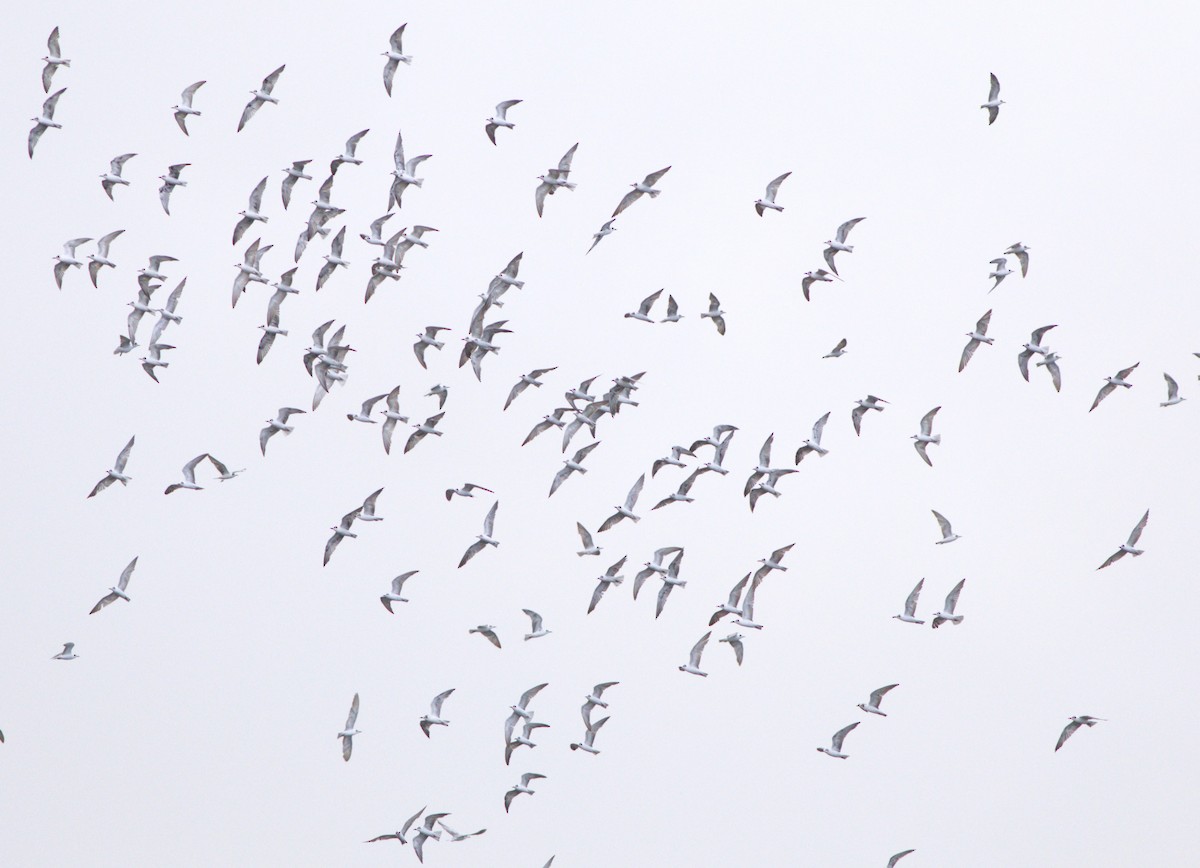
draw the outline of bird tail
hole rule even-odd
[[[661,191],[659,190],[651,190],[647,192],[651,199],[657,198]]]

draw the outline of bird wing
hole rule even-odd
[[[856,435],[861,435],[861,421],[866,412],[866,408],[861,406],[856,406],[852,411],[851,416]],[[962,369],[960,365],[960,371]]]
[[[877,689],[870,694],[869,704],[873,707],[878,708],[881,700],[889,691],[898,686],[898,684],[891,684]]]
[[[1057,392],[1061,391],[1061,371],[1056,361],[1052,360],[1044,363],[1052,378],[1052,381]]]
[[[999,95],[1000,85],[998,80],[994,73],[990,73],[990,85],[988,98],[988,102],[995,101]]]
[[[965,582],[964,578],[956,584],[946,598],[943,611],[947,614],[954,614],[958,599]]]
[[[893,868],[900,859],[909,854],[916,851],[913,849],[907,849],[909,850],[902,851],[892,856],[887,864],[887,868]]]
[[[526,609],[522,609],[523,613],[527,615],[531,620],[531,632],[534,633],[538,632],[542,629],[543,619],[541,615],[532,610]]]
[[[491,537],[493,531],[494,523],[498,507],[498,501],[495,501],[486,516],[484,522],[484,535]]]
[[[644,299],[639,306],[639,312],[643,315],[648,315],[651,308],[664,290],[660,288],[660,289]]]
[[[855,218],[845,222],[839,226],[835,237],[838,242],[844,244],[847,236],[850,230],[865,218]]]
[[[765,467],[769,466],[771,450],[774,434],[771,433],[760,448],[758,459],[759,466]]]
[[[237,132],[241,131],[247,122],[251,119],[261,106],[264,101],[255,96],[247,104],[244,109],[238,124]]]
[[[267,94],[271,94],[273,89],[286,65],[282,65],[267,76],[263,81],[261,91]]]
[[[661,615],[662,611],[674,585],[670,583],[664,583],[660,589],[657,598],[655,616],[657,618]]]
[[[635,483],[630,490],[625,501],[625,509],[632,511],[644,486],[645,478],[644,472]]]
[[[1164,372],[1163,376],[1168,388],[1168,400],[1172,400],[1178,396],[1178,384],[1170,375]]]
[[[964,348],[961,357],[958,371],[962,372],[973,356],[980,342],[972,338],[968,342]],[[1019,359],[1024,358],[1024,362],[1022,368],[1026,375],[1027,380],[1028,365],[1028,354],[1022,353]]]
[[[592,548],[594,544],[593,538],[591,534],[581,523],[577,522],[577,529],[582,543],[585,548]]]
[[[1149,515],[1148,509],[1133,530],[1128,538],[1127,545],[1131,547],[1136,545],[1147,524]]]
[[[858,726],[860,722],[857,721],[839,730],[832,738],[832,746],[834,750],[840,752],[845,738],[847,734]]]
[[[931,429],[934,418],[941,408],[940,406],[934,408],[922,417],[920,424],[920,430],[923,435],[928,436],[931,434]]]
[[[644,186],[651,187],[672,168],[669,166],[647,175],[642,182]]]
[[[564,177],[571,171],[571,164],[579,143],[576,143],[568,150],[560,160],[558,164],[558,170]]]
[[[711,630],[702,636],[695,644],[692,648],[689,654],[689,665],[695,668],[699,668],[702,653],[711,636]]]
[[[1112,383],[1107,383],[1100,388],[1089,411],[1090,412],[1096,408],[1102,400],[1108,396],[1116,388]]]
[[[789,171],[777,177],[767,185],[765,198],[770,202],[774,203],[776,195],[780,186],[784,180],[790,176],[791,172]]]
[[[355,725],[359,710],[359,695],[356,693],[353,698],[346,722],[345,729],[349,730],[351,728]]]
[[[537,213],[540,218],[543,214],[543,208],[546,195],[551,192],[552,188],[550,184],[544,182],[539,184],[535,191],[535,204]]]
[[[932,463],[926,451],[927,443],[922,441],[918,441],[913,444],[916,450],[927,465],[932,466]]]
[[[121,451],[118,456],[115,464],[115,468],[118,472],[122,472],[125,467],[136,438],[132,436],[130,440]]]
[[[431,716],[437,717],[441,717],[441,710],[444,700],[454,692],[454,688],[441,692],[431,701]]]
[[[831,412],[827,412],[817,420],[812,430],[812,435],[813,442],[819,445],[824,427],[828,420]]]
[[[110,593],[101,598],[90,611],[89,614],[94,614],[118,599],[118,595],[114,592],[110,592]],[[64,648],[64,653],[66,653],[66,648]]]
[[[467,548],[457,567],[461,568],[469,561],[487,545],[481,540],[474,543]]]
[[[924,582],[924,578],[922,578],[913,589],[908,596],[905,603],[905,614],[913,617]]]
[[[945,517],[935,510],[931,510],[937,521],[942,534],[945,537],[952,535],[952,531],[950,522]]]
[[[1130,367],[1123,369],[1118,372],[1117,379],[1125,380],[1140,364],[1139,362]]]
[[[611,216],[615,218],[624,210],[639,199],[643,194],[635,188],[629,191],[621,200]]]
[[[1058,751],[1072,734],[1083,725],[1083,722],[1077,719],[1072,719],[1063,730],[1055,746],[1055,751]]]

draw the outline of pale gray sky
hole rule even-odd
[[[141,1],[112,12],[77,1],[11,15],[2,69],[10,313],[6,406],[8,589],[0,608],[1,852],[10,865],[374,865],[414,859],[393,842],[364,846],[425,804],[479,839],[428,844],[427,865],[570,866],[875,866],[913,846],[907,866],[1167,866],[1193,863],[1197,744],[1184,730],[1200,708],[1187,678],[1195,651],[1195,401],[1164,410],[1166,370],[1195,398],[1199,368],[1187,203],[1196,200],[1193,21],[1174,4],[1080,10],[1075,4],[743,4],[734,10],[647,3],[587,7],[469,3],[405,7],[210,3],[186,14]],[[254,284],[231,312],[236,212],[265,173],[264,271],[279,278],[330,159],[363,127],[362,166],[343,166],[333,187],[353,266],[311,292],[328,242],[313,241],[281,315],[287,329],[261,367],[253,361],[269,290]],[[520,449],[526,431],[583,378],[644,372],[638,406],[602,422],[589,473],[544,496],[562,459],[553,432]],[[702,476],[689,503],[649,512],[687,473],[669,467],[645,486],[640,521],[600,535],[601,558],[576,558],[575,520],[595,529],[654,459],[720,423],[739,425],[722,477]],[[373,251],[356,238],[384,208],[397,128],[410,154],[433,153],[389,229],[421,222],[441,230],[365,308],[361,300]],[[188,277],[161,385],[113,350],[147,255],[176,255],[163,295]],[[715,629],[700,679],[676,671],[731,585],[773,549],[794,541],[788,569],[764,582],[741,669]],[[280,405],[309,407],[314,386],[299,362],[313,327],[331,317],[348,324],[350,380],[260,456],[257,432]],[[518,250],[526,287],[504,297],[511,333],[478,382],[455,358],[477,295]],[[397,385],[414,422],[437,409],[423,394],[437,381],[451,386],[440,437],[386,457],[377,428],[344,420],[366,398]],[[753,516],[739,494],[764,438],[774,431],[776,463],[786,461],[826,410],[828,456],[808,459]],[[25,157],[47,33],[57,24],[71,68],[56,73],[61,123]],[[56,290],[51,260],[66,239],[124,228],[97,291],[77,269]],[[683,579],[661,619],[629,587],[638,566],[663,545],[684,545]],[[841,221],[862,215],[838,282],[802,301],[799,283]],[[502,728],[510,703],[543,680],[536,716],[552,726],[504,767]],[[925,616],[963,576],[962,624],[935,631],[890,620],[921,576]],[[1041,369],[1022,382],[1015,356],[1033,328],[1052,323],[1065,385],[1057,395]],[[471,480],[498,492],[497,548],[456,570],[492,499],[444,501],[442,490]],[[246,473],[235,481],[162,497],[186,460],[205,450]],[[321,568],[328,527],[380,485],[380,515]],[[660,198],[636,203],[590,256],[583,251],[632,181],[668,164]],[[583,696],[614,679],[599,757],[575,753]],[[846,741],[846,762],[816,753],[877,686],[901,683]],[[533,209],[535,180],[576,141],[575,189]],[[1019,239],[1032,247],[1031,272],[988,293],[988,261]],[[650,326],[620,316],[661,286],[681,301],[682,323]],[[278,99],[234,134],[248,91],[283,62]],[[84,499],[132,433],[131,484]],[[1144,557],[1095,572],[1149,507]],[[406,53],[389,100],[380,77],[388,34],[407,20]],[[991,307],[994,343],[957,374],[965,332]],[[585,616],[595,576],[624,554],[630,579]],[[411,336],[429,323],[453,327],[445,350],[417,367]],[[925,467],[907,438],[935,404],[942,441]],[[335,738],[355,691],[363,701],[353,759],[344,764]],[[135,554],[132,600],[86,615]],[[170,117],[183,86],[205,78],[186,139]],[[1134,384],[1087,413],[1102,378],[1137,361]],[[190,161],[168,218],[158,205],[156,175]],[[892,402],[854,437],[848,411],[868,391]],[[416,725],[434,695],[453,686],[442,727],[427,741]],[[787,170],[778,213],[757,218],[751,205],[770,179]],[[522,98],[493,148],[481,128],[499,100]],[[127,186],[109,202],[96,177],[128,150]],[[278,200],[282,167],[313,159],[286,213]],[[393,575],[419,568],[392,617],[377,602]],[[523,371],[559,367],[501,414],[507,391]],[[505,816],[502,795],[527,770],[548,775]],[[1071,714],[1110,718],[1052,752]],[[980,109],[993,71],[1007,103],[991,128]],[[541,611],[553,635],[525,644],[523,606]],[[712,291],[728,313],[726,337],[698,317]],[[931,507],[948,515],[962,540],[939,547]],[[466,630],[495,623],[502,651]],[[79,661],[50,661],[64,641],[76,641]],[[820,358],[843,336],[850,351],[837,361]]]

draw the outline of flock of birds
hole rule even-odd
[[[343,152],[333,158],[295,244],[292,264],[273,282],[264,271],[264,258],[273,247],[256,238],[242,251],[232,286],[233,307],[254,283],[272,287],[255,357],[259,365],[289,331],[281,326],[283,301],[303,290],[292,283],[309,242],[331,235],[331,223],[346,212],[334,203],[334,180],[342,167],[362,165],[355,150],[370,130],[363,129],[348,138]],[[602,442],[595,437],[602,421],[636,406],[641,373],[613,377],[611,388],[597,389],[595,376],[566,391],[562,402],[533,426],[522,447],[553,428],[560,432],[563,455],[585,428],[592,441],[574,449],[550,479],[548,497],[588,468],[585,461]],[[368,269],[364,304],[388,281],[399,280],[409,250],[429,248],[434,227],[417,225],[386,234],[384,225],[399,212],[406,189],[424,187],[417,171],[430,154],[408,157],[398,131],[386,209],[359,238],[379,253]],[[156,317],[141,366],[154,381],[170,364],[162,355],[175,347],[162,341],[167,328],[183,322],[177,311],[187,279],[182,277],[161,306],[153,299],[169,276],[162,271],[175,257],[155,254],[137,274],[138,289],[114,354],[127,355],[139,346],[140,323],[148,315]],[[262,456],[275,435],[293,433],[296,417],[317,411],[325,396],[347,382],[353,349],[346,340],[346,326],[331,320],[316,326],[301,361],[316,385],[310,409],[282,406],[258,433]],[[743,665],[747,636],[763,629],[754,609],[763,580],[780,571],[791,544],[779,547],[735,583],[678,669],[705,678],[701,660],[715,625],[728,616],[739,629],[718,640],[731,648],[737,666]],[[695,500],[699,482],[709,474],[726,475],[729,449],[738,427],[722,423],[688,445],[676,445],[650,466],[651,481],[667,468],[688,470],[686,477],[654,503],[650,511]],[[399,422],[411,428],[402,452],[409,453],[428,436],[442,438],[449,388],[439,383],[423,396],[437,401],[436,411],[401,410],[400,385],[367,398],[346,419],[355,424],[379,424],[384,452],[390,454]],[[488,357],[500,351],[499,336],[511,334],[508,319],[492,318],[511,289],[522,289],[520,252],[492,277],[468,319],[457,367],[470,363],[477,380]],[[764,441],[742,491],[752,512],[765,494],[779,499],[784,478],[797,473],[805,458],[830,454],[822,440],[831,412],[815,421],[809,438],[796,445],[792,466],[772,461],[773,433]],[[658,547],[630,583],[634,600],[649,579],[659,580],[654,617],[661,617],[672,594],[685,589],[683,546]],[[458,842],[486,833],[486,829],[461,834],[443,823],[449,812],[419,810],[394,831],[369,839],[410,844],[420,862],[428,840]],[[111,248],[125,230],[118,229],[98,237],[94,251],[84,259],[79,252],[92,238],[72,238],[54,260],[53,277],[60,290],[71,271],[85,265],[95,287],[105,267],[116,270]],[[580,557],[602,555],[596,538],[626,522],[639,523],[638,504],[648,480],[644,471],[593,533],[579,521]],[[815,284],[843,280],[838,267],[856,248],[847,241],[862,217],[845,220],[824,247],[824,266],[805,273],[799,287],[808,302]],[[544,683],[522,693],[504,724],[505,765],[548,724],[536,720],[531,704]],[[951,587],[939,611],[917,617],[923,577],[907,596],[897,620],[910,625],[962,625],[964,617],[958,610],[965,578]],[[382,486],[337,520],[323,550],[325,566],[343,542],[356,539],[363,525],[384,520],[377,512]],[[1028,381],[1031,361],[1047,370],[1056,391],[1062,390],[1061,358],[1046,342],[1054,324],[1035,328],[1017,356],[1019,373]],[[642,199],[656,200],[669,165],[634,182],[593,237],[587,255],[616,230],[616,218]],[[535,212],[542,218],[548,196],[577,188],[571,172],[578,142],[536,181]],[[592,719],[593,709],[609,707],[602,695],[617,682],[595,684],[582,705],[583,733],[570,750],[597,755],[596,738],[610,717]],[[265,201],[269,178],[264,176],[253,188],[232,229],[233,245],[269,218]],[[196,475],[207,460],[222,483],[242,474],[204,452],[182,465],[182,480],[168,484],[164,493],[204,490]],[[1011,275],[1028,276],[1030,248],[1018,241],[991,262],[992,291]],[[236,125],[240,133],[264,106],[281,102],[275,92],[286,69],[281,64],[255,88]],[[464,550],[459,569],[497,546],[498,496],[486,511],[481,531]],[[625,318],[649,324],[679,323],[685,317],[675,296],[668,293],[665,317],[651,315],[664,288],[644,298]],[[606,568],[580,603],[591,614],[609,591],[625,582],[626,554]],[[320,291],[340,269],[347,270],[344,224],[332,237],[313,291]],[[136,438],[131,437],[87,497],[133,481],[127,471]],[[417,723],[426,737],[450,723],[453,687],[437,694]],[[942,444],[942,435],[933,431],[941,405],[921,415],[912,439],[919,458],[932,468],[929,447]],[[49,94],[27,140],[30,158],[46,130],[62,128],[54,113],[66,86]],[[184,136],[203,115],[194,105],[205,80],[186,86],[172,114]],[[403,25],[389,36],[382,84],[390,97],[399,65],[413,63],[402,47]],[[988,332],[993,310],[987,310],[970,331],[957,368],[962,373],[981,346],[994,344]],[[428,325],[418,334],[412,350],[421,369],[427,368],[427,353],[444,350],[446,326]],[[94,615],[119,600],[130,602],[129,583],[139,560],[135,556],[91,610]],[[290,162],[280,185],[281,208],[288,210],[297,183],[314,180],[308,159]],[[68,67],[56,27],[49,38],[41,84],[47,94],[60,67]],[[121,174],[136,152],[115,156],[99,179],[107,198],[132,182]],[[516,130],[510,114],[523,100],[510,99],[499,102],[483,128],[493,146],[499,130]],[[542,367],[523,375],[509,390],[502,413],[558,368]],[[1119,388],[1131,390],[1136,363],[1105,379],[1090,408],[1092,412]],[[159,200],[166,214],[189,163],[176,163],[160,176]],[[344,761],[351,760],[361,702],[357,693],[338,737]],[[758,215],[785,210],[778,200],[789,171],[768,182],[763,196],[752,203]],[[1142,553],[1137,545],[1150,517],[1148,509],[1127,539],[1099,568]],[[855,402],[849,416],[857,437],[869,411],[883,412],[889,401],[871,394]],[[390,615],[406,599],[404,588],[418,570],[398,574],[379,600]],[[502,797],[506,812],[545,775],[528,770]],[[832,758],[846,759],[845,740],[861,721],[838,728],[827,745],[815,748]],[[728,316],[713,293],[700,315],[725,336]],[[858,708],[868,716],[887,717],[880,704],[897,683],[876,688]],[[496,494],[491,488],[470,481],[444,492],[448,501]],[[1055,752],[1081,727],[1092,728],[1102,718],[1076,714],[1061,732]],[[992,74],[985,108],[991,125],[999,115],[999,81]],[[525,642],[550,635],[539,612],[523,609],[531,624]],[[934,509],[942,546],[961,539],[945,516]],[[497,627],[483,623],[468,630],[501,649]],[[1164,408],[1182,403],[1177,381],[1164,372],[1168,393]],[[74,642],[67,642],[54,660],[77,660]],[[835,359],[849,352],[844,338],[824,358]],[[914,850],[892,855],[889,868]],[[1008,256],[1016,257],[1017,270],[1010,270]]]

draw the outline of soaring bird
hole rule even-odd
[[[130,159],[138,155],[134,153],[126,153],[113,158],[110,162],[110,167],[109,171],[101,175],[102,187],[109,198],[113,201],[113,190],[116,185],[129,186],[130,182],[121,175],[124,164]]]
[[[68,642],[64,644],[63,650],[59,654],[53,655],[51,659],[66,660],[73,660],[78,658],[79,656],[74,653],[75,642]]]
[[[626,560],[625,555],[622,558],[610,566],[603,575],[599,577],[588,606],[587,614],[591,614],[603,596],[611,585],[620,585],[625,578],[619,573]]]
[[[931,430],[934,418],[942,407],[938,406],[934,408],[922,417],[920,424],[920,433],[909,436],[915,440],[914,447],[922,459],[927,465],[932,466],[932,463],[926,451],[929,444],[941,444],[941,435],[932,435]]]
[[[1045,367],[1051,377],[1056,392],[1061,392],[1061,370],[1058,364],[1062,357],[1052,350],[1044,356],[1042,360],[1037,362],[1035,366]]]
[[[823,254],[830,272],[837,277],[838,273],[834,257],[839,252],[853,252],[853,246],[845,244],[846,238],[850,230],[865,218],[855,218],[842,223],[838,228],[834,240],[824,242],[827,246]]]
[[[298,180],[313,180],[312,176],[305,173],[305,167],[313,160],[304,160],[300,161],[293,161],[291,166],[283,170],[286,176],[281,183],[281,199],[285,210],[289,207],[293,189]]]
[[[429,714],[425,715],[420,718],[419,725],[426,737],[430,739],[430,728],[435,725],[442,726],[448,726],[450,721],[446,720],[441,717],[442,711],[442,706],[445,700],[455,691],[451,688],[436,695],[432,700]]]
[[[197,465],[204,460],[209,458],[208,453],[202,453],[189,461],[182,467],[183,482],[170,484],[165,490],[163,494],[169,494],[179,489],[192,490],[203,490],[195,481],[195,470]]]
[[[279,103],[278,98],[272,96],[273,89],[286,65],[282,65],[263,79],[260,89],[250,91],[253,99],[248,102],[243,111],[237,128],[237,132],[241,131],[246,124],[266,102]]]
[[[83,261],[76,257],[76,249],[83,244],[91,241],[91,237],[81,237],[69,240],[63,244],[63,254],[52,257],[55,261],[53,272],[57,287],[61,290],[63,278],[69,268],[82,268]]]
[[[325,545],[323,561],[323,566],[327,565],[333,553],[342,540],[347,537],[356,538],[357,534],[353,533],[350,529],[354,521],[360,517],[363,511],[361,506],[343,516],[337,526],[329,528],[334,532]]]
[[[489,493],[494,493],[492,490],[479,485],[468,482],[460,488],[452,488],[445,491],[446,501],[450,502],[455,495],[465,497],[474,497],[474,490],[485,491]]]
[[[1097,722],[1101,722],[1105,720],[1088,715],[1072,716],[1069,723],[1064,728],[1060,735],[1055,747],[1056,752],[1060,749],[1076,730],[1085,725],[1089,728],[1093,727]]]
[[[1007,255],[1015,255],[1019,261],[1022,278],[1027,277],[1029,262],[1028,247],[1021,242],[1017,242],[1003,252]]]
[[[580,537],[584,550],[577,552],[577,556],[599,555],[601,551],[601,547],[595,545],[592,535],[581,523],[577,522],[577,531]]]
[[[987,337],[987,332],[990,321],[992,310],[989,309],[977,322],[973,331],[967,334],[969,340],[962,353],[958,369],[961,373],[970,361],[979,345],[983,342],[991,346],[994,342],[994,338]]]
[[[1179,396],[1179,388],[1177,382],[1168,374],[1164,372],[1163,376],[1167,386],[1168,392],[1167,401],[1160,403],[1160,407],[1166,407],[1175,405],[1181,403],[1185,399]]]
[[[117,584],[109,589],[109,593],[100,599],[90,611],[89,614],[94,614],[120,598],[128,602],[130,599],[126,592],[127,587],[132,574],[137,564],[138,559],[136,556],[121,573]],[[64,648],[64,653],[69,649]]]
[[[34,125],[28,136],[28,155],[32,159],[35,147],[46,130],[50,128],[62,128],[62,124],[54,121],[54,114],[58,100],[67,88],[61,88],[44,101],[39,117],[33,119]]]
[[[865,399],[861,399],[856,402],[856,406],[851,412],[852,422],[855,429],[856,435],[860,436],[862,419],[868,410],[876,410],[882,412],[885,408],[881,404],[890,403],[885,400],[869,394]]]
[[[510,99],[497,104],[494,116],[487,119],[485,123],[485,132],[493,145],[497,145],[495,135],[498,128],[504,128],[513,129],[516,125],[507,120],[506,114],[509,109],[523,101],[519,99]]]
[[[468,634],[480,634],[497,648],[501,648],[501,643],[493,625],[480,625],[476,627],[469,629]]]
[[[603,532],[611,528],[623,519],[628,518],[636,522],[640,521],[640,517],[635,515],[632,511],[639,497],[645,482],[645,474],[643,473],[631,488],[623,504],[615,507],[616,512],[602,523],[598,532]]]
[[[688,663],[678,667],[679,671],[704,677],[708,674],[700,669],[701,657],[705,647],[711,635],[711,630],[702,636],[695,644],[690,651]]]
[[[543,213],[544,202],[547,195],[552,195],[559,187],[564,187],[570,190],[575,190],[576,184],[567,180],[578,144],[576,142],[563,156],[560,160],[557,167],[538,177],[541,182],[535,190],[535,204],[538,216],[541,217]]]
[[[544,628],[542,616],[534,610],[528,609],[522,609],[523,613],[527,615],[531,620],[531,632],[524,635],[524,640],[528,641],[532,639],[541,638],[550,634],[550,630]]]
[[[643,569],[636,574],[633,587],[633,596],[635,600],[641,588],[646,579],[653,575],[666,576],[671,567],[663,565],[664,559],[673,554],[682,552],[684,548],[677,546],[669,546],[657,549],[654,553],[651,561],[645,562]]]
[[[676,491],[672,492],[666,497],[660,500],[652,509],[657,510],[671,503],[678,502],[693,502],[694,498],[689,493],[695,482],[702,473],[707,472],[707,468],[702,467],[695,470],[686,478],[681,482]]]
[[[42,58],[45,64],[41,76],[44,92],[48,92],[54,74],[60,65],[69,67],[72,61],[62,57],[59,40],[59,29],[56,25],[47,39],[48,56]]]
[[[631,185],[633,189],[622,198],[611,216],[614,218],[647,193],[652,199],[657,197],[661,191],[654,188],[654,184],[658,182],[669,170],[672,166],[668,166],[655,172],[646,175],[644,179]]]
[[[87,497],[91,498],[108,487],[114,482],[119,481],[125,486],[131,478],[123,473],[136,438],[132,437],[119,453],[112,469],[108,470],[105,476],[96,484]]]
[[[170,215],[169,207],[171,194],[175,187],[182,186],[187,186],[188,182],[181,180],[180,176],[183,169],[191,165],[190,162],[170,165],[166,175],[158,176],[163,182],[158,191],[161,204],[166,214]]]
[[[940,545],[952,542],[960,538],[960,535],[954,533],[948,520],[941,514],[935,510],[931,510],[938,523],[940,530],[944,537],[935,543]]]
[[[589,721],[585,733],[584,739],[582,743],[571,743],[569,746],[572,751],[581,750],[594,755],[599,753],[600,751],[594,747],[594,741],[598,732],[610,718],[605,717],[597,721]]]
[[[823,358],[839,358],[847,352],[846,347],[848,342],[846,338],[842,338],[829,353],[823,356]]]
[[[1028,363],[1034,354],[1045,356],[1050,351],[1049,347],[1042,344],[1045,334],[1058,326],[1051,324],[1037,329],[1032,332],[1030,341],[1024,344],[1022,351],[1018,356],[1019,369],[1024,379],[1028,382],[1029,378]]]
[[[412,426],[416,429],[410,436],[405,446],[404,451],[406,453],[416,446],[426,435],[431,434],[441,437],[444,432],[436,428],[436,426],[444,416],[444,412],[440,412],[429,417],[419,424]]]
[[[912,590],[906,599],[904,610],[902,614],[891,616],[895,619],[908,623],[922,625],[926,622],[915,617],[915,611],[918,604],[919,597],[923,587],[924,579],[923,577]]]
[[[1105,378],[1105,385],[1100,388],[1092,405],[1088,412],[1095,410],[1099,403],[1103,400],[1119,386],[1126,388],[1131,388],[1132,384],[1127,381],[1128,376],[1140,365],[1140,362],[1127,368],[1120,370],[1115,377],[1109,377]]]
[[[838,730],[832,737],[830,748],[818,747],[817,750],[824,753],[829,756],[843,759],[848,758],[848,754],[841,752],[846,735],[858,726],[860,722],[857,721]]]
[[[382,54],[387,58],[383,72],[383,82],[388,96],[392,96],[392,87],[394,75],[400,62],[410,66],[412,60],[411,56],[403,55],[402,42],[403,33],[407,25],[406,22],[396,29],[389,38],[389,49]]]
[[[993,124],[998,116],[999,106],[1005,103],[999,99],[1000,84],[994,73],[990,73],[990,84],[987,102],[986,102],[979,107],[988,110],[989,118],[988,125]]]
[[[361,730],[354,729],[359,711],[359,695],[356,693],[353,698],[349,713],[343,730],[336,735],[342,740],[342,753],[344,761],[348,761],[351,757],[353,736],[361,733]]]
[[[766,192],[764,197],[755,201],[754,206],[758,215],[763,216],[764,210],[768,209],[781,212],[785,209],[774,202],[780,186],[784,180],[790,176],[791,172],[789,171],[775,178],[767,185]]]
[[[247,210],[238,212],[242,218],[234,227],[232,242],[235,246],[248,228],[256,222],[267,222],[268,218],[261,214],[262,200],[268,178],[264,176],[253,189],[249,197]]]
[[[294,428],[286,423],[292,414],[303,414],[307,412],[300,409],[288,407],[281,407],[275,418],[267,421],[267,426],[260,431],[259,439],[261,452],[264,456],[268,440],[279,431],[289,435]]]
[[[1014,272],[1007,267],[1007,259],[1003,256],[990,261],[989,264],[995,266],[994,270],[987,276],[995,280],[995,282],[988,292],[994,291],[1006,277]]]
[[[421,816],[427,808],[423,808],[407,820],[403,825],[399,831],[378,836],[365,842],[368,843],[373,843],[386,840],[396,840],[403,844],[407,842],[406,836],[413,825]]]
[[[185,122],[188,116],[200,116],[201,112],[191,107],[196,91],[207,82],[202,80],[189,85],[182,91],[179,105],[172,106],[174,117],[178,125],[185,135],[190,135]]]
[[[1128,554],[1136,557],[1143,554],[1143,550],[1137,549],[1136,546],[1148,522],[1149,510],[1147,510],[1129,535],[1126,543],[1121,545],[1119,549],[1106,560],[1098,569],[1106,568]]]
[[[669,456],[657,459],[653,462],[651,476],[653,477],[665,466],[686,467],[686,464],[681,460],[681,456],[684,455],[695,457],[695,453],[689,449],[683,446],[672,446],[670,450]]]
[[[720,308],[720,302],[714,294],[710,292],[709,297],[709,306],[708,310],[700,314],[701,318],[710,318],[715,326],[719,335],[724,335],[726,331],[726,323],[724,317],[725,312]]]
[[[654,323],[655,319],[649,315],[649,311],[665,289],[661,289],[653,293],[642,300],[636,312],[628,312],[624,314],[624,318],[630,318],[649,323]]]
[[[806,301],[810,301],[810,292],[812,284],[816,282],[832,282],[835,278],[841,281],[841,278],[833,273],[824,269],[819,269],[814,272],[806,272],[801,282],[802,292]]]
[[[369,129],[364,129],[349,137],[345,144],[344,152],[332,160],[330,166],[331,175],[335,173],[341,165],[346,164],[361,165],[363,161],[355,156],[357,146],[362,139],[369,131]]]
[[[424,355],[426,348],[429,347],[439,350],[444,346],[444,342],[437,340],[437,333],[449,329],[448,327],[426,326],[424,332],[417,335],[418,340],[413,346],[414,352],[422,368],[427,368],[426,361]]]
[[[605,222],[600,229],[593,236],[593,241],[586,253],[590,253],[602,239],[616,231],[613,225],[615,218]]]
[[[735,614],[739,616],[743,614],[738,602],[752,574],[748,573],[737,582],[730,591],[727,601],[719,605],[716,611],[709,620],[709,626],[714,626],[722,618],[730,614]]]
[[[812,436],[799,447],[795,455],[795,462],[798,466],[806,455],[814,452],[823,458],[830,451],[821,446],[821,441],[824,428],[831,413],[827,412],[817,420],[812,429]]]
[[[955,614],[955,611],[961,591],[965,583],[965,579],[961,579],[952,589],[945,599],[942,610],[935,613],[932,617],[932,628],[937,629],[944,623],[948,621],[957,625],[961,623],[964,616]]]
[[[406,572],[393,578],[391,584],[391,590],[380,597],[380,601],[390,614],[395,614],[391,604],[394,602],[408,602],[408,600],[401,595],[404,583],[412,576],[419,572],[415,570]]]
[[[882,716],[888,716],[880,710],[880,705],[884,696],[891,690],[900,685],[896,684],[888,684],[871,692],[869,699],[866,703],[859,703],[858,707],[865,712],[875,714]]]
[[[424,179],[416,177],[414,173],[422,162],[430,158],[432,154],[423,154],[406,160],[403,146],[402,131],[398,131],[394,155],[395,168],[392,174],[394,179],[389,190],[389,198],[387,208],[390,212],[393,205],[399,210],[402,205],[401,198],[408,186],[413,185],[422,188]]]
[[[552,496],[569,476],[575,471],[585,475],[588,471],[581,463],[591,451],[599,445],[601,441],[596,441],[576,451],[572,457],[564,462],[564,467],[558,471],[552,482],[548,496]]]
[[[512,802],[515,797],[520,794],[534,794],[533,790],[528,787],[533,780],[545,778],[545,775],[537,773],[526,773],[521,776],[520,783],[514,786],[505,793],[504,802],[506,813],[508,812]]]
[[[97,252],[88,256],[89,262],[88,266],[89,276],[94,287],[98,287],[98,278],[101,268],[105,266],[115,268],[116,264],[108,258],[110,247],[113,241],[126,230],[120,229],[106,234],[97,240]]]
[[[530,386],[534,386],[540,388],[543,384],[538,378],[557,369],[555,366],[547,369],[535,369],[527,374],[523,374],[516,384],[512,387],[504,405],[503,409],[507,410],[510,404],[523,392]]]
[[[467,548],[458,565],[460,569],[477,554],[487,546],[498,547],[499,542],[493,538],[495,520],[499,501],[495,501],[485,517],[482,534],[477,537],[477,541]]]
[[[728,643],[735,653],[735,657],[738,665],[741,666],[743,662],[744,652],[744,645],[743,641],[745,635],[734,632],[719,640],[721,642]]]

